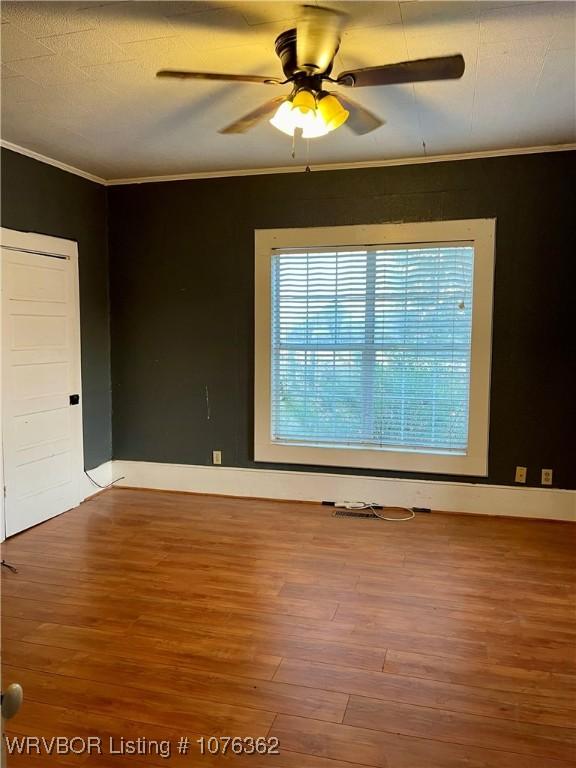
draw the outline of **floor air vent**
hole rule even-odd
[[[335,510],[333,514],[334,517],[360,518],[367,519],[378,519],[376,515],[372,511],[368,510],[364,510],[344,509],[340,508]]]

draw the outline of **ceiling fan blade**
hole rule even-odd
[[[358,135],[363,135],[375,130],[385,124],[385,121],[354,101],[338,92],[337,97],[341,103],[349,112],[349,116],[345,124],[348,128]]]
[[[296,46],[298,69],[313,74],[320,74],[326,72],[331,65],[340,44],[341,33],[345,17],[344,13],[316,6],[305,5],[302,9],[302,15],[297,25]]]
[[[204,72],[197,72],[182,70],[161,70],[157,72],[156,76],[160,78],[209,80],[268,84],[275,85],[284,82],[278,78],[253,75],[241,75],[220,73]]]
[[[463,76],[465,68],[464,57],[460,54],[450,56],[430,58],[403,62],[387,65],[346,71],[340,74],[337,80],[338,84],[352,87],[379,86],[450,79],[457,79]]]
[[[235,134],[244,133],[252,128],[264,119],[273,113],[278,106],[286,99],[286,96],[279,96],[266,102],[224,128],[218,131],[222,134]]]

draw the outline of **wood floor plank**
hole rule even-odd
[[[188,766],[193,763],[193,755],[178,755],[176,747],[179,738],[183,735],[188,735],[192,742],[193,736],[189,731],[184,732],[180,729],[124,719],[122,716],[108,716],[101,713],[84,710],[80,717],[78,711],[61,706],[28,700],[26,708],[10,724],[10,735],[21,737],[30,735],[49,740],[58,736],[70,739],[95,737],[100,740],[99,751],[77,756],[70,754],[59,755],[57,759],[68,765],[99,765],[103,768],[109,768],[115,764],[133,765],[133,759],[139,767],[142,760],[146,765],[163,766]],[[159,750],[148,750],[144,755],[116,755],[123,740],[136,740],[140,738],[150,741],[169,741],[172,747],[170,758],[165,758]],[[46,764],[51,765],[53,756],[48,756],[43,748],[42,763],[36,763],[37,768]],[[8,768],[12,768],[12,758]],[[36,758],[34,753],[29,757]]]
[[[285,750],[351,762],[355,761],[360,764],[377,768],[472,768],[527,768],[527,755],[471,746],[413,737],[341,724],[319,723],[306,719],[287,716],[278,716],[270,733],[277,737]],[[538,768],[568,768],[573,766],[573,762],[539,757],[537,764]]]
[[[2,664],[9,667],[18,666],[37,671],[57,671],[60,664],[73,658],[76,652],[68,649],[28,643],[18,640],[7,640],[2,642]]]
[[[12,752],[8,753],[7,762],[8,768],[42,768],[47,765],[50,768],[69,768],[74,765],[79,766],[86,766],[86,760],[81,760],[80,757],[68,758],[68,760],[63,756],[56,757],[52,756],[48,757],[42,753],[19,753],[16,747],[12,747]],[[24,737],[20,734],[8,731],[5,735],[7,741],[11,746],[14,740],[19,740]]]
[[[80,603],[86,600],[94,600],[99,597],[106,599],[113,589],[111,585],[104,588],[92,581],[86,584],[70,584],[69,577],[67,584],[56,584],[46,582],[28,581],[26,572],[19,575],[12,575],[4,579],[2,583],[2,593],[4,597],[18,598],[36,600],[45,600],[49,602]]]
[[[463,591],[464,595],[446,590],[442,592],[430,587],[430,582],[424,582],[409,588],[403,583],[390,585],[388,590],[364,591],[359,584],[355,589],[344,589],[339,587],[296,584],[287,582],[281,589],[280,596],[312,600],[328,600],[370,609],[379,609],[384,601],[389,608],[399,607],[404,608],[411,605],[426,611],[440,609],[459,611],[462,607],[462,595],[466,598],[465,604],[468,611],[487,612],[492,616],[509,616],[520,611],[523,616],[542,615],[564,617],[568,608],[574,604],[572,596],[567,596],[563,599],[543,597],[540,601],[526,596],[519,605],[514,601],[518,599],[513,593],[506,597],[500,592],[493,593],[487,590],[483,592]]]
[[[381,670],[385,659],[386,649],[381,647],[372,647],[351,642],[333,642],[329,640],[294,636],[280,633],[273,633],[268,637],[264,630],[257,637],[253,633],[232,639],[227,629],[223,627],[219,632],[214,630],[209,633],[209,643],[221,641],[222,646],[249,649],[256,653],[284,657],[317,660],[365,669]],[[146,636],[161,637],[165,634],[166,630],[162,615],[136,622],[133,628],[134,635],[142,634]],[[175,636],[186,642],[195,643],[196,647],[202,647],[207,641],[206,633],[203,627],[193,628],[189,626],[175,631]]]
[[[280,754],[272,756],[244,755],[222,764],[228,766],[239,766],[242,768],[274,768],[363,768],[365,767],[357,763],[345,762],[335,759],[321,757],[284,750],[280,747]],[[202,768],[202,764],[198,765]]]
[[[374,647],[387,647],[386,643],[376,642],[370,637],[366,643],[361,636],[357,636],[356,624],[350,623],[288,616],[250,611],[237,607],[231,610],[212,607],[195,612],[187,611],[185,623],[175,614],[165,614],[158,616],[152,612],[141,615],[132,626],[132,631],[136,634],[155,636],[161,631],[163,636],[168,632],[172,638],[185,638],[189,632],[197,631],[199,624],[204,632],[217,634],[223,631],[229,636],[276,638],[278,635],[285,638],[295,637],[302,639],[314,639],[342,643],[351,642],[352,645],[368,645]]]
[[[97,652],[104,649],[122,658],[136,659],[143,663],[160,659],[181,666],[213,672],[222,672],[227,674],[265,679],[271,679],[281,660],[280,656],[258,655],[242,649],[235,653],[214,645],[211,649],[199,648],[193,643],[187,643],[164,639],[133,637],[129,638],[122,634],[115,634],[83,627],[74,627],[46,623],[22,639],[27,642],[86,652]]]
[[[24,636],[37,629],[41,624],[41,622],[27,619],[22,619],[14,617],[9,617],[2,614],[1,617],[1,630],[2,642],[10,639],[19,640],[23,638]],[[0,609],[1,607],[1,600],[0,602]]]
[[[421,738],[433,737],[437,741],[488,748],[508,752],[524,754],[534,758],[546,757],[571,761],[576,758],[576,729],[560,728],[533,724],[514,722],[509,719],[482,716],[436,708],[407,704],[396,701],[377,700],[360,696],[352,696],[344,719],[344,724]]]
[[[519,599],[523,601],[529,600],[546,604],[550,602],[564,605],[574,599],[576,591],[570,584],[551,584],[515,578],[504,578],[500,576],[475,574],[471,576],[469,572],[445,574],[437,569],[411,569],[409,573],[397,570],[389,575],[374,572],[370,577],[359,578],[354,587],[360,594],[387,596],[392,589],[398,592],[407,592],[413,594],[433,594],[438,596],[459,597],[478,596],[493,600],[507,602]],[[527,584],[530,588],[530,594],[526,595]]]
[[[391,627],[400,632],[417,633],[424,630],[431,635],[483,643],[487,649],[491,646],[496,650],[505,646],[510,650],[518,637],[519,653],[533,648],[540,649],[543,663],[548,666],[553,665],[552,655],[546,658],[545,646],[553,641],[564,645],[566,658],[569,658],[569,643],[576,643],[575,627],[572,608],[566,608],[566,618],[556,622],[553,617],[548,622],[523,619],[511,609],[508,615],[480,613],[466,609],[459,611],[439,609],[428,610],[407,606],[403,609],[397,606],[389,606],[383,599],[381,607],[368,608],[364,606],[341,604],[335,616],[336,620],[346,623],[356,622],[360,626],[387,628]]]
[[[289,659],[284,659],[276,672],[274,680],[321,689],[415,705],[508,720],[573,728],[576,723],[576,699],[571,706],[533,694],[503,691],[409,677],[382,672],[374,672]]]
[[[158,726],[178,727],[200,735],[226,735],[229,730],[244,736],[265,737],[274,719],[274,714],[260,710],[181,696],[168,692],[156,691],[153,697],[144,697],[140,691],[119,685],[103,684],[92,680],[89,685],[82,679],[4,666],[4,676],[13,681],[18,679],[26,691],[28,700],[48,704],[57,701],[68,709],[79,711],[86,710],[110,716],[114,716]]]
[[[355,624],[354,629],[350,636],[352,642],[382,647],[393,650],[418,652],[441,656],[468,659],[485,659],[487,655],[487,644],[480,640],[463,639],[456,637],[435,634],[427,632],[425,623],[420,627],[421,631],[410,631],[391,628],[389,623],[368,622]]]
[[[199,671],[149,662],[144,666],[140,663],[119,658],[111,655],[76,654],[71,658],[63,658],[54,664],[54,671],[61,675],[144,690],[152,696],[154,691],[174,693],[181,696],[273,712],[296,715],[335,722],[341,722],[348,702],[348,694],[275,681],[265,681]]]
[[[95,607],[88,601],[82,604],[64,604],[20,598],[6,597],[2,599],[2,609],[3,615],[9,618],[30,619],[40,622],[55,622],[111,631],[123,631],[126,627],[127,623],[135,620],[139,614],[137,608],[132,607],[126,601],[124,616],[107,616],[105,612]]]
[[[492,637],[498,637],[498,627],[505,623],[509,632],[520,631],[520,619],[511,608],[505,612],[487,610],[483,612],[471,610],[464,606],[460,611],[437,608],[419,608],[411,606],[390,605],[383,599],[379,605],[369,606],[346,603],[340,604],[335,617],[338,621],[379,624],[383,626],[391,626],[400,631],[417,632],[424,628],[431,634],[475,641],[480,636],[485,643],[486,635],[492,633]]]
[[[490,663],[433,656],[401,651],[389,651],[384,666],[386,672],[418,678],[422,678],[506,691],[528,691],[560,700],[573,702],[576,691],[576,676],[565,675],[560,679],[550,672],[517,667],[506,666]]]

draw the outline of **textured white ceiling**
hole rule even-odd
[[[262,85],[159,80],[153,76],[159,68],[183,68],[279,76],[281,69],[273,49],[276,35],[295,24],[299,4],[287,2],[132,2],[2,2],[1,14],[2,139],[107,179],[297,165],[306,161],[306,146],[298,147],[296,159],[291,158],[291,140],[265,122],[247,135],[219,135],[217,130],[279,91]],[[576,141],[576,4],[569,2],[412,2],[321,2],[345,10],[349,18],[334,70],[461,52],[466,59],[466,75],[459,81],[348,90],[349,94],[387,120],[383,129],[359,138],[343,127],[329,136],[309,142],[311,164],[346,163],[568,143]]]

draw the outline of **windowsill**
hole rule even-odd
[[[467,451],[460,449],[435,449],[422,446],[418,447],[414,446],[410,447],[389,444],[391,445],[343,444],[337,444],[323,441],[317,442],[299,440],[279,439],[271,439],[271,445],[277,446],[302,448],[329,449],[341,451],[359,451],[363,450],[372,452],[385,453],[399,453],[412,455],[445,456],[467,456]]]
[[[254,457],[256,461],[276,463],[349,468],[391,470],[437,474],[448,474],[484,477],[488,474],[486,457],[481,455],[444,453],[404,450],[369,449],[357,447],[338,448],[327,446],[285,444],[271,441],[264,443],[255,443]]]

